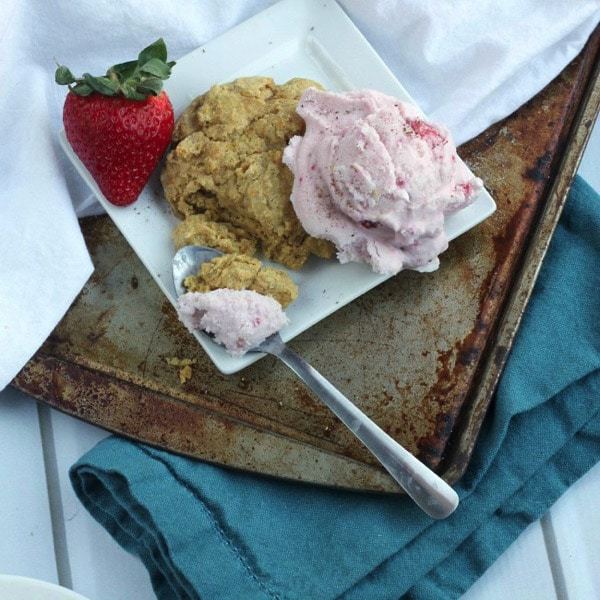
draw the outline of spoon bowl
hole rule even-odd
[[[177,251],[173,258],[172,265],[173,277],[176,293],[178,297],[186,293],[184,281],[189,276],[196,275],[202,263],[209,261],[223,254],[221,251],[206,247],[190,245],[183,247]]]

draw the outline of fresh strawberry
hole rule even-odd
[[[63,118],[66,136],[75,152],[94,178],[106,198],[115,205],[128,205],[136,200],[170,142],[174,124],[173,111],[169,98],[164,91],[157,96],[152,96],[142,101],[132,100],[122,97],[109,97],[94,93],[84,98],[70,91],[67,96],[63,111]]]
[[[166,92],[161,91],[163,80],[169,77],[174,62],[167,62],[167,52],[164,40],[160,39],[140,52],[137,60],[123,63],[110,67],[105,76],[95,77],[87,73],[80,78],[75,78],[67,67],[59,66],[56,71],[55,79],[58,84],[70,86],[63,109],[63,119],[66,136],[73,149],[94,178],[106,198],[113,204],[122,206],[134,203],[169,144],[174,126],[174,116],[172,106]]]

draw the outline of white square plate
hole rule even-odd
[[[415,103],[334,0],[283,0],[180,59],[165,87],[170,97],[177,117],[195,97],[209,89],[213,84],[227,82],[242,76],[261,75],[270,76],[280,84],[295,76],[317,80],[330,90],[369,88]],[[113,206],[105,198],[89,173],[74,153],[62,131],[60,141],[66,153],[169,300],[175,305],[176,297],[171,272],[171,261],[175,251],[170,235],[177,221],[164,197],[156,172],[135,204],[124,208]],[[300,289],[299,298],[286,310],[291,323],[280,332],[285,342],[389,278],[373,273],[368,266],[358,264],[342,265],[333,260],[327,261],[312,257],[299,272],[288,271]],[[447,237],[453,239],[489,217],[495,210],[495,202],[484,190],[472,205],[446,218]],[[196,337],[219,370],[225,374],[235,373],[259,359],[262,355],[253,353],[234,358],[203,334],[198,333]]]

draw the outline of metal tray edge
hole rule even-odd
[[[481,365],[470,401],[460,416],[461,423],[455,426],[460,430],[460,439],[455,441],[454,446],[444,458],[437,472],[448,482],[453,484],[463,476],[470,461],[459,457],[470,457],[514,341],[523,315],[534,288],[541,266],[566,202],[570,188],[600,109],[600,61],[597,54],[594,68],[582,102],[575,116],[565,144],[565,152],[557,168],[557,174],[549,190],[548,199],[528,243],[512,288],[508,293],[491,347]]]

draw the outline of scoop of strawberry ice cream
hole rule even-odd
[[[200,329],[212,334],[217,342],[222,344],[232,355],[239,356],[259,344],[287,324],[288,320],[280,304],[272,298],[249,290],[218,289],[205,293],[189,292],[179,297],[177,307],[179,318],[191,332]]]
[[[444,231],[444,216],[471,203],[482,187],[481,180],[472,176],[457,155],[449,134],[445,129],[426,120],[415,106],[371,90],[340,93],[325,92],[310,87],[301,98],[296,111],[306,122],[306,135],[293,137],[284,153],[284,161],[295,175],[291,201],[303,228],[312,236],[330,240],[336,245],[340,262],[356,261],[369,263],[376,272],[389,274],[430,263],[439,264],[437,256],[447,248],[448,241]]]

